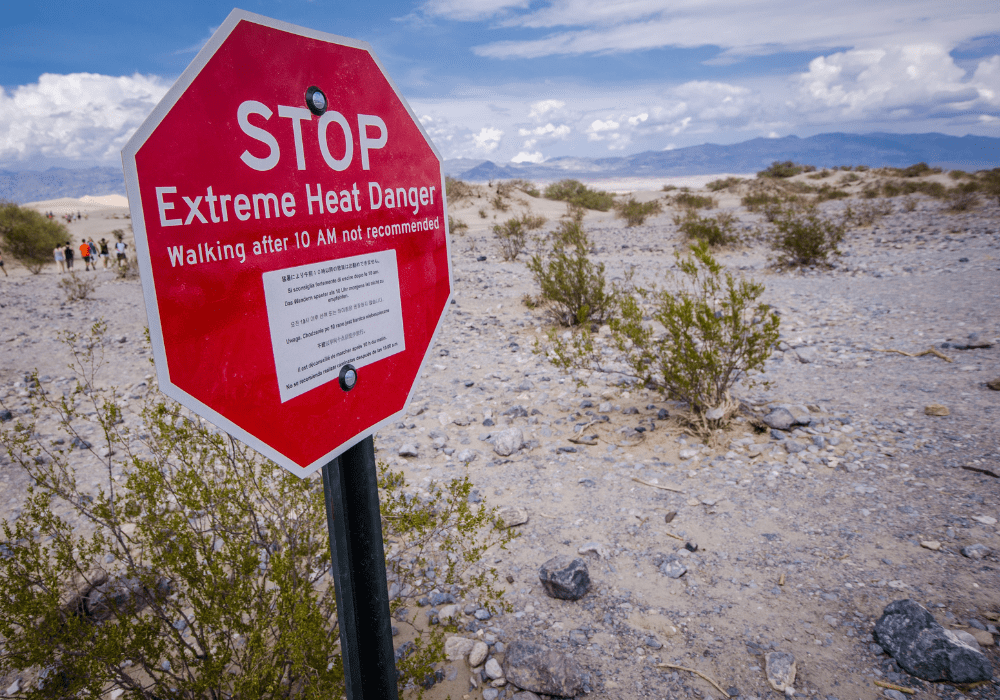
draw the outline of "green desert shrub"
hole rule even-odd
[[[783,200],[782,196],[758,189],[750,192],[741,198],[741,204],[752,212],[760,212],[765,206],[772,205],[779,205]]]
[[[0,246],[5,253],[22,264],[33,274],[39,274],[46,264],[53,262],[53,249],[69,240],[68,230],[62,223],[49,219],[33,209],[22,207],[12,203],[0,201]]]
[[[671,198],[671,202],[677,207],[693,209],[711,209],[715,207],[717,203],[713,197],[704,195],[699,195],[686,191],[682,191]]]
[[[946,202],[946,210],[950,212],[955,213],[967,211],[975,207],[978,203],[978,197],[975,191],[964,191],[957,188],[948,195]]]
[[[941,168],[929,167],[924,161],[901,169],[895,169],[896,173],[901,177],[910,178],[928,176],[926,175],[938,174],[942,172]]]
[[[59,286],[63,291],[67,302],[72,302],[90,299],[91,294],[95,291],[97,284],[97,280],[95,276],[85,275],[81,276],[75,271],[70,271],[68,275],[62,276],[59,280]]]
[[[447,198],[449,202],[456,204],[463,200],[481,196],[480,186],[475,185],[446,175],[445,181]]]
[[[344,686],[322,481],[294,476],[163,397],[150,396],[140,416],[125,416],[118,391],[97,382],[114,368],[102,366],[108,340],[101,322],[86,335],[66,335],[77,374],[77,386],[61,395],[36,381],[29,413],[0,429],[0,440],[12,469],[22,469],[28,481],[22,513],[13,521],[3,521],[0,549],[0,674],[22,676],[22,698],[120,697],[130,700],[157,698],[293,698],[313,700],[342,697]],[[455,625],[419,625],[401,611],[435,588],[474,598],[489,609],[508,608],[483,557],[488,549],[505,546],[511,535],[495,523],[496,511],[469,503],[470,483],[465,479],[416,489],[380,463],[378,476],[388,578],[397,595],[390,608],[414,645],[398,663],[400,689],[422,682],[444,658],[443,638]],[[75,468],[81,457],[96,466],[85,481]]]
[[[449,224],[448,228],[451,233],[460,235],[468,230],[468,226],[463,220],[456,219],[449,215],[448,220]]]
[[[829,256],[839,254],[838,245],[843,240],[845,225],[824,216],[811,206],[787,206],[781,208],[774,216],[772,246],[779,254],[779,263],[790,266],[806,266],[826,263]]]
[[[518,178],[508,181],[510,186],[532,197],[539,198],[541,194],[537,186],[533,183],[525,179]]]
[[[506,261],[514,261],[520,253],[524,251],[528,241],[528,231],[519,218],[512,218],[501,224],[496,224],[491,228],[499,244],[502,258]]]
[[[770,178],[779,179],[788,178],[799,174],[803,172],[808,172],[807,166],[797,164],[792,161],[786,161],[782,162],[774,161],[769,167],[757,173],[757,178]]]
[[[712,257],[706,243],[696,243],[686,259],[677,254],[679,272],[670,289],[637,291],[621,295],[620,313],[610,321],[610,343],[584,329],[565,341],[557,332],[550,332],[547,356],[565,372],[582,369],[630,377],[690,406],[695,424],[708,428],[718,427],[729,418],[736,407],[729,390],[742,378],[750,386],[754,381],[748,374],[762,369],[778,339],[779,319],[760,299],[765,287],[751,280],[737,279]]]
[[[843,217],[844,224],[846,228],[868,227],[884,217],[893,213],[892,203],[885,201],[863,200],[856,205],[849,203],[845,206]]]
[[[551,200],[562,201],[588,209],[600,211],[607,211],[611,209],[614,203],[613,195],[607,192],[592,189],[577,180],[566,179],[548,185],[544,191],[544,197]]]
[[[628,227],[637,226],[643,224],[648,217],[656,215],[662,212],[662,205],[658,200],[654,200],[646,202],[640,202],[631,196],[628,200],[615,202],[615,208],[617,216],[625,220]]]
[[[706,189],[713,192],[732,189],[737,187],[744,181],[740,178],[736,177],[730,177],[711,181],[706,184]]]
[[[701,217],[693,210],[688,209],[683,215],[674,216],[674,222],[678,229],[690,242],[703,242],[712,248],[729,244],[735,240],[734,232],[736,219],[731,213],[722,212],[713,217]]]
[[[605,268],[603,263],[595,264],[589,259],[590,240],[582,225],[582,217],[562,220],[553,235],[550,249],[541,254],[535,254],[527,264],[540,288],[540,297],[546,304],[551,315],[557,323],[566,326],[605,321],[611,316],[616,305],[617,292],[609,288],[605,279]]]

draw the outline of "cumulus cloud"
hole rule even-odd
[[[487,127],[483,127],[473,138],[476,148],[485,153],[489,153],[496,150],[503,135],[504,131],[495,128]]]
[[[536,119],[542,118],[549,113],[562,109],[567,104],[563,101],[555,99],[547,99],[538,101],[532,104],[529,114],[529,118]]]
[[[137,75],[117,77],[85,73],[63,75],[43,74],[36,83],[20,86],[9,93],[0,88],[0,162],[30,165],[34,162],[95,163],[114,163],[120,160],[120,150],[168,89],[170,84],[158,77]]]
[[[533,152],[529,153],[524,151],[521,151],[511,159],[511,162],[516,163],[522,163],[526,162],[531,163],[539,163],[543,162],[544,158],[543,154],[540,152]]]
[[[997,99],[997,84],[1000,80],[1000,55],[981,61],[972,76],[957,65],[945,47],[938,44],[920,44],[880,49],[852,50],[819,57],[810,62],[808,71],[798,76],[799,90],[799,107],[806,109],[833,110],[844,118],[870,118],[880,114],[891,115],[896,119],[925,117],[981,109],[988,111],[1000,104]]]

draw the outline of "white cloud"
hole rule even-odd
[[[645,122],[649,117],[648,113],[643,112],[641,114],[628,118],[628,123],[633,126],[636,126],[643,122]]]
[[[528,116],[533,119],[538,119],[543,117],[550,112],[556,111],[561,109],[567,104],[563,101],[554,99],[548,99],[535,102],[531,105],[531,109]]]
[[[505,132],[497,128],[483,127],[473,138],[476,148],[483,152],[488,153],[492,152],[497,149],[499,142]]]
[[[852,50],[819,57],[810,62],[808,71],[798,76],[800,109],[831,110],[845,118],[869,118],[880,114],[894,114],[896,119],[964,112],[976,107],[985,108],[995,104],[1000,57],[983,60],[971,78],[957,65],[944,46],[935,44],[920,44],[879,49]]]
[[[730,0],[633,0],[621,3],[598,3],[591,0],[554,0],[534,5],[526,12],[515,11],[523,5],[495,0],[499,10],[487,15],[489,2],[473,3],[478,17],[493,16],[501,18],[501,25],[553,30],[541,38],[494,41],[474,48],[478,55],[496,58],[535,58],[543,56],[637,51],[667,47],[685,48],[715,46],[723,50],[714,63],[731,62],[747,56],[838,47],[869,48],[894,44],[917,44],[936,41],[953,46],[965,39],[1000,34],[1000,15],[992,4],[976,0],[954,0],[945,4],[937,0],[884,0],[875,4],[867,0],[841,0],[834,12],[816,3],[791,0],[757,0],[753,2],[734,2]]]
[[[544,161],[544,155],[540,152],[534,152],[530,153],[522,151],[510,159],[512,163],[522,163],[526,162],[531,163],[540,163]]]
[[[548,136],[556,138],[564,138],[570,134],[572,130],[568,125],[562,124],[557,127],[550,123],[532,129],[520,128],[518,133],[522,136],[537,136],[539,137]]]
[[[486,19],[514,8],[526,8],[529,0],[428,0],[421,8],[426,14],[442,16],[452,20],[462,20],[466,21]]]
[[[67,75],[43,74],[36,83],[19,86],[9,94],[0,87],[0,162],[24,164],[60,162],[65,163],[112,163],[120,160],[120,150],[168,89],[169,84],[158,77],[137,75],[117,77],[85,73]]]

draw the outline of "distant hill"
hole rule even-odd
[[[566,178],[589,179],[623,177],[653,177],[756,172],[776,161],[790,160],[819,167],[855,165],[904,167],[919,162],[950,169],[978,170],[1000,167],[1000,138],[973,136],[956,137],[937,133],[917,134],[872,133],[868,134],[829,133],[808,137],[758,138],[731,145],[705,144],[666,151],[649,151],[628,156],[599,158],[560,157],[538,164],[496,164],[487,160],[463,159],[445,160],[444,171],[451,176],[473,181],[520,178],[548,181]],[[92,167],[88,168],[53,168],[43,171],[0,171],[0,200],[23,202],[89,195],[125,194],[124,178],[120,167]]]
[[[831,133],[808,137],[758,138],[731,145],[706,144],[667,151],[651,151],[623,157],[595,158],[561,157],[538,164],[512,164],[498,165],[490,161],[482,161],[468,168],[468,160],[444,162],[446,174],[470,181],[519,178],[550,180],[573,177],[578,179],[620,177],[681,176],[729,172],[754,172],[764,169],[773,162],[789,160],[819,167],[833,167],[843,165],[866,165],[870,167],[903,167],[921,162],[948,169],[980,170],[1000,167],[1000,138],[973,136],[956,137],[937,133],[917,134],[893,134],[885,133],[859,134]]]
[[[43,171],[32,171],[28,170],[15,172],[0,170],[0,199],[21,203],[69,197],[78,198],[85,195],[98,196],[114,194],[125,195],[125,186],[123,173],[121,167],[92,167],[79,169],[61,168],[53,168]]]

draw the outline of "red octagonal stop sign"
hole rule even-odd
[[[296,474],[306,476],[404,410],[452,293],[444,182],[438,153],[367,44],[234,10],[127,145],[123,159],[159,385],[166,394],[240,438]],[[357,386],[345,392],[338,378],[346,364],[357,368]]]

